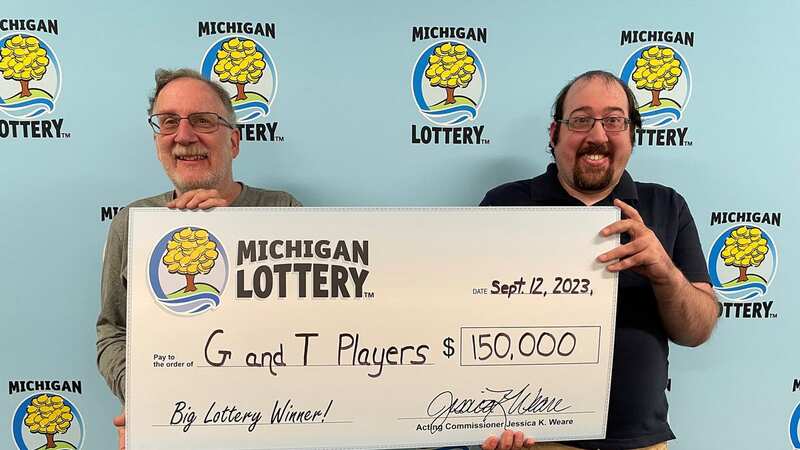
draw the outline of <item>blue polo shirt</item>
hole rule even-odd
[[[665,392],[668,378],[668,338],[660,318],[654,293],[647,279],[630,270],[619,273],[616,331],[606,439],[568,442],[564,444],[586,449],[632,449],[651,445],[675,438],[667,422],[668,405]],[[656,184],[634,182],[626,170],[611,194],[595,205],[612,207],[614,199],[620,199],[636,209],[646,224],[656,235],[669,256],[690,282],[710,282],[695,223],[683,197],[671,188]],[[581,201],[569,195],[557,179],[557,166],[551,163],[545,173],[535,178],[508,183],[490,190],[481,202],[481,206],[585,206]],[[628,235],[621,235],[622,244],[629,241]]]

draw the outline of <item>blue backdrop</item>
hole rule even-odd
[[[171,188],[157,160],[145,112],[156,68],[194,67],[218,78],[213,69],[216,49],[232,39],[253,41],[265,61],[260,79],[243,87],[249,97],[238,103],[245,141],[234,167],[236,178],[252,185],[290,191],[307,206],[476,206],[486,190],[502,182],[535,176],[551,161],[546,149],[550,106],[557,91],[573,76],[593,68],[620,74],[634,89],[650,125],[639,134],[629,168],[635,179],[673,186],[688,199],[723,305],[721,321],[711,341],[698,349],[671,348],[670,422],[678,437],[671,449],[800,449],[797,369],[788,347],[800,337],[796,324],[800,308],[792,293],[791,276],[798,267],[798,239],[791,230],[798,218],[797,95],[800,3],[793,0],[648,3],[631,1],[385,2],[351,1],[261,2],[244,0],[230,4],[200,0],[191,2],[10,2],[0,11],[0,37],[6,57],[22,46],[31,59],[0,62],[0,131],[3,219],[0,223],[4,296],[0,378],[10,386],[0,403],[0,442],[11,448],[39,448],[44,437],[28,433],[13,416],[34,397],[51,392],[67,398],[78,418],[65,439],[82,448],[113,448],[116,436],[110,421],[120,408],[95,369],[95,321],[98,310],[101,254],[110,220],[117,207]],[[447,41],[463,45],[477,68],[468,85],[453,92],[470,116],[457,125],[442,124],[441,102],[447,93],[413,70],[424,52]],[[740,227],[759,230],[770,245],[762,263],[746,268],[748,282],[736,282],[740,269],[725,264],[722,241]],[[658,103],[634,69],[642,53],[653,48],[663,57],[654,67],[651,86],[661,86]],[[663,63],[681,69],[671,76],[657,70]],[[232,97],[238,89],[228,82]]]

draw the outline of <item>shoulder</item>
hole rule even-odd
[[[685,198],[673,188],[655,183],[637,183],[638,204],[637,209],[647,225],[654,227],[663,227],[667,229],[674,227],[682,229],[688,225],[694,224],[694,220],[687,202]]]
[[[523,202],[530,201],[531,195],[532,179],[526,179],[506,183],[498,186],[488,191],[480,205],[485,206],[501,206],[514,205]]]
[[[161,207],[165,206],[167,199],[171,197],[172,191],[170,191],[155,196],[139,199],[129,204],[124,208],[118,211],[111,223],[110,232],[110,236],[116,235],[123,236],[127,235],[129,212],[130,208],[143,207]]]
[[[237,201],[237,206],[249,206],[288,207],[303,206],[294,196],[289,193],[284,191],[263,189],[247,186],[241,197],[241,201]]]
[[[649,208],[663,212],[670,211],[674,211],[679,212],[687,207],[687,202],[683,196],[671,187],[655,183],[635,182],[640,204]]]

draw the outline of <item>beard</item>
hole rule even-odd
[[[222,182],[225,174],[220,170],[216,171],[212,170],[206,173],[191,173],[188,177],[184,176],[182,177],[175,173],[168,174],[173,184],[178,191],[182,193],[193,190],[200,189],[217,189]],[[208,151],[197,144],[188,146],[176,145],[173,151],[173,156],[177,161],[179,157],[208,156]]]
[[[214,175],[216,174],[209,174],[209,176],[201,179],[181,180],[176,176],[170,177],[173,184],[179,192],[184,193],[193,190],[200,189],[204,189],[208,190],[217,188],[222,178]]]
[[[606,189],[611,183],[613,176],[613,172],[612,168],[613,164],[613,154],[609,151],[608,146],[592,145],[582,148],[577,152],[575,162],[573,169],[573,181],[576,188],[586,191],[600,191]],[[586,167],[579,163],[580,158],[588,154],[599,154],[609,158],[609,164],[604,168],[600,168]]]

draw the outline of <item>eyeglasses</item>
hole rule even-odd
[[[626,130],[630,124],[630,119],[623,117],[614,116],[599,118],[579,116],[568,119],[556,120],[556,122],[567,124],[568,129],[572,131],[585,132],[590,131],[594,126],[596,121],[600,121],[605,131],[610,132],[618,132]]]
[[[211,133],[217,130],[220,125],[233,129],[233,125],[217,114],[212,112],[196,112],[184,117],[177,114],[167,113],[154,114],[149,117],[148,121],[155,133],[165,135],[176,133],[178,129],[181,120],[187,119],[193,130],[200,133]]]

